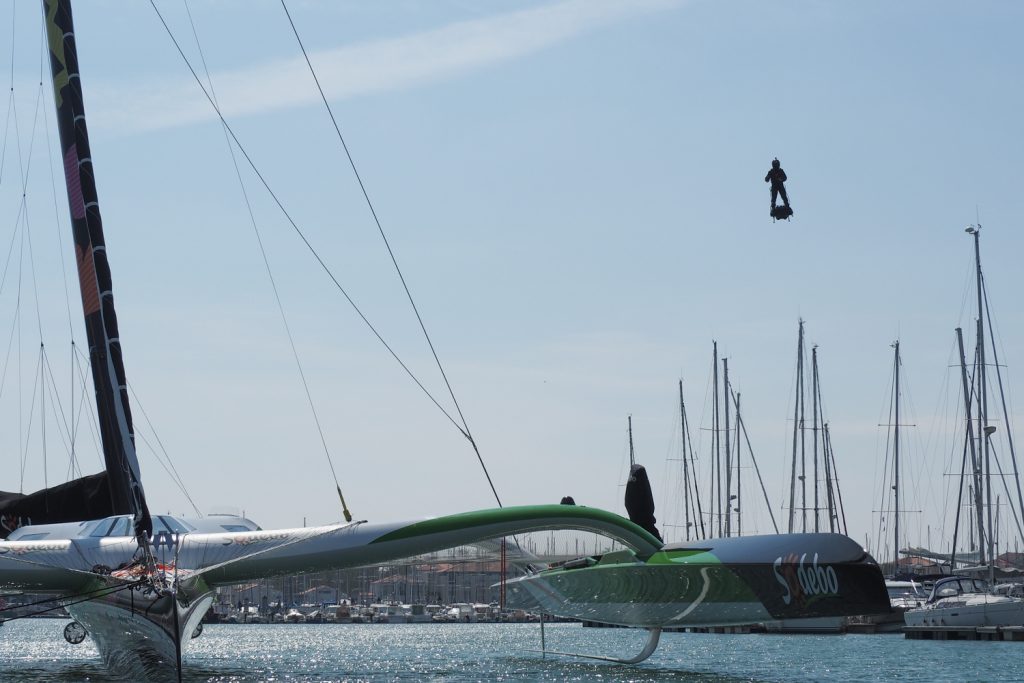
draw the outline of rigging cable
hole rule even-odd
[[[77,594],[46,599],[24,604],[4,608],[0,608],[0,614],[22,608],[59,601],[61,603],[54,607],[36,611],[29,614],[5,618],[0,618],[0,624],[20,619],[35,617],[64,608],[69,605],[73,605],[83,602],[87,602],[123,591],[132,589],[144,583],[143,579],[115,586],[109,586]]]
[[[682,416],[685,422],[685,432],[684,437],[686,444],[689,448],[690,461],[692,470],[692,488],[694,493],[696,508],[696,516],[699,522],[701,533],[701,540],[707,538],[698,484],[695,452],[692,443],[689,420],[684,418],[686,418],[685,407],[682,412]]]
[[[51,398],[51,407],[59,426],[63,425],[63,431],[57,430],[63,441],[65,448],[71,451],[72,458],[69,462],[68,479],[73,478],[75,474],[72,444],[65,437],[65,433],[70,436],[71,430],[67,420],[67,416],[57,390],[52,367],[44,346],[41,350],[44,374],[40,381],[45,382],[45,387]]]
[[[46,392],[45,379],[46,371],[50,369],[46,355],[39,300],[39,291],[34,260],[34,251],[31,237],[27,197],[31,165],[36,144],[40,115],[40,108],[44,98],[45,50],[40,51],[40,73],[33,118],[26,160],[22,153],[14,94],[13,77],[14,45],[12,40],[12,50],[11,97],[4,137],[3,150],[0,154],[0,177],[4,168],[12,114],[19,158],[19,168],[22,178],[18,216],[15,220],[16,234],[20,225],[22,229],[21,252],[23,261],[24,245],[27,236],[34,299],[40,343],[40,359],[38,376],[42,390],[40,394],[41,408],[40,422],[42,433],[43,463],[44,486],[48,486],[45,420],[45,398]],[[3,275],[0,279],[0,291],[7,278],[14,237],[13,237]],[[44,115],[43,127],[46,133],[47,147],[50,147],[49,129]],[[55,188],[51,158],[50,163],[51,187]],[[24,479],[25,460],[22,459],[22,483]],[[45,30],[40,34],[43,38],[42,44],[45,45]],[[26,442],[24,457],[27,458],[28,445]],[[67,302],[66,275],[65,273],[65,297]],[[7,361],[2,375],[6,377]],[[0,394],[4,382],[0,378]],[[20,276],[19,277],[19,294],[18,299],[20,304]],[[59,407],[59,397],[53,405]],[[20,305],[16,316],[20,319]],[[54,188],[54,199],[56,208],[56,194]],[[6,359],[9,361],[10,345]],[[63,409],[61,408],[59,417],[62,417]]]
[[[16,239],[21,235],[19,256],[23,255],[24,238],[20,228],[22,224],[22,215],[25,210],[24,189],[24,168],[18,122],[14,83],[15,39],[16,12],[12,2],[10,78],[8,110],[6,115],[3,148],[0,152],[0,182],[2,180],[12,122],[14,131],[14,137],[17,148],[19,170],[22,175],[22,195],[13,227],[12,235],[3,275],[0,279],[0,292],[6,280]],[[0,394],[5,383],[11,353],[17,339],[17,367],[20,368],[21,346],[21,274],[20,265],[24,259],[19,258],[19,272],[18,285],[15,301],[14,314],[3,373],[0,377]],[[20,370],[18,376],[18,401],[19,423],[18,429],[19,451],[24,447],[21,442],[24,435],[22,428],[22,404]],[[19,492],[23,491],[24,475],[24,462],[21,466]]]
[[[172,42],[196,81],[201,90],[243,156],[271,198],[318,264],[363,322],[406,373],[428,398],[461,433],[465,432],[401,359],[351,297],[296,223],[242,144],[224,117],[220,109],[208,92],[168,26],[152,0],[150,1]]]
[[[993,354],[993,363],[995,367],[1000,396],[1001,405],[1005,424],[1005,429],[1011,457],[1020,511],[1024,515],[1024,496],[1022,492],[1015,448],[1012,433],[1003,382],[995,340],[996,331],[993,325],[989,305],[987,287],[984,276],[982,274],[981,283],[986,317],[990,332],[990,342]],[[1012,496],[1007,492],[1011,505],[1012,510]]]
[[[336,488],[346,523],[352,521],[352,515],[348,508],[340,486],[333,461],[297,349],[263,241],[230,138],[226,129],[226,124],[222,124],[222,131],[236,174],[250,220],[270,283],[292,353],[320,439]],[[216,93],[201,44],[187,0],[182,0],[185,8],[214,103],[216,103]]]
[[[134,404],[139,408],[140,413],[153,433],[154,438],[165,458],[160,458],[159,452],[149,442],[144,435],[136,432],[135,436],[139,438],[152,449],[158,461],[188,500],[199,518],[203,516],[200,510],[190,495],[167,450],[164,446],[135,391],[130,383],[127,388],[131,393]]]
[[[836,490],[838,502],[839,513],[842,520],[842,533],[848,535],[848,528],[842,494],[841,483],[839,477],[833,449],[831,443],[830,434],[827,423],[825,426],[825,436],[828,447],[828,451],[832,464],[832,471],[836,486]]]
[[[69,387],[71,414],[71,428],[66,427],[70,438],[69,478],[73,477],[77,468],[80,477],[81,469],[77,459],[76,441],[77,427],[75,420],[76,414],[74,410],[76,382],[75,378],[76,350],[75,331],[71,307],[71,301],[65,256],[61,245],[66,235],[71,235],[71,230],[63,230],[53,160],[57,154],[54,149],[49,118],[44,116],[44,130],[46,135],[51,191],[54,213],[54,226],[57,238],[55,242],[60,261],[70,344]],[[43,62],[48,53],[45,24],[41,28],[41,74],[44,68]],[[83,394],[86,390],[83,382],[82,388]]]
[[[286,4],[285,0],[281,0],[281,3],[317,88],[366,202],[393,264],[447,389],[461,421],[463,434],[470,443],[476,455],[498,505],[502,508],[502,503],[476,443],[470,432],[468,425],[427,329],[402,272],[371,200],[331,108]]]
[[[41,317],[41,309],[39,301],[39,289],[37,280],[27,198],[27,190],[40,112],[40,105],[43,99],[43,81],[40,77],[37,93],[35,111],[29,141],[28,153],[24,171],[22,201],[25,205],[24,217],[33,297],[35,308],[39,338],[40,358],[38,362],[38,374],[40,394],[40,422],[44,488],[49,488],[48,475],[46,442],[45,385],[44,365],[45,359],[45,345]]]
[[[75,354],[75,359],[73,371],[77,371],[78,382],[82,389],[76,412],[77,418],[75,425],[74,439],[77,439],[78,432],[84,422],[88,426],[94,450],[101,468],[105,468],[102,453],[102,447],[98,430],[99,421],[94,399],[96,394],[86,390],[88,377],[84,368],[90,366],[90,360],[78,347],[73,345],[72,350]],[[91,419],[83,421],[82,414],[88,409]]]
[[[738,394],[732,391],[730,386],[730,394],[734,403],[737,405],[737,421],[743,435],[760,485],[775,533],[779,535],[779,530],[772,509],[769,497],[754,454],[746,427],[746,424],[738,414]]]
[[[6,152],[12,112],[15,106],[14,97],[14,62],[16,54],[15,49],[15,42],[16,10],[14,2],[11,6],[11,48],[9,93],[7,113],[5,119],[4,139],[2,149],[0,149],[0,185],[2,185],[3,171],[5,166]]]
[[[154,0],[149,1],[169,37],[206,98],[250,167],[282,214],[324,272],[367,327],[424,394],[463,435],[472,441],[472,437],[465,430],[436,399],[383,337],[348,293],[323,259],[313,246],[267,181],[225,118],[219,107],[206,89],[193,66],[186,56],[163,16],[155,4]]]

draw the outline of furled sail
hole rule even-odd
[[[82,299],[103,449],[112,507],[116,514],[134,514],[136,534],[151,533],[152,525],[145,499],[135,447],[133,430],[112,291],[111,277],[103,233],[87,130],[70,3],[66,0],[43,0],[57,116]]]

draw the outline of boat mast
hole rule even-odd
[[[801,513],[802,523],[801,532],[807,533],[807,510],[806,461],[805,398],[804,370],[803,366],[804,358],[804,342],[803,327],[801,323],[799,344],[800,350],[800,363],[798,377],[799,415],[800,456],[801,462],[800,471],[801,493]]]
[[[680,406],[683,473],[684,512],[686,539],[687,541],[691,540],[690,533],[691,522],[690,517],[689,488],[689,470],[687,458],[687,450],[686,435],[687,437],[685,406],[683,392],[683,384],[681,378],[678,383],[679,385],[679,396]]]
[[[900,492],[900,483],[899,479],[900,471],[899,449],[900,407],[900,365],[901,361],[899,347],[900,343],[897,339],[894,343],[894,385],[895,419],[893,427],[894,433],[894,520],[894,556],[893,575],[895,579],[898,574],[899,532]]]
[[[758,480],[769,516],[773,526],[774,533],[778,535],[779,531],[777,522],[774,516],[773,508],[765,487],[749,437],[739,409],[739,393],[735,397],[736,402],[737,442],[739,444],[739,433],[742,432],[755,474]],[[738,476],[737,494],[739,494],[739,483],[742,478]],[[739,458],[737,458],[737,469],[739,472]],[[740,520],[739,510],[737,510],[737,519]],[[739,496],[736,500],[740,501]]]
[[[735,465],[736,473],[736,498],[737,504],[735,508],[737,536],[742,536],[741,511],[742,500],[741,495],[741,452],[742,450],[740,438],[741,427],[740,406],[740,399],[741,395],[737,391],[736,396],[735,410],[736,412],[736,435],[735,439],[736,447],[736,461]]]
[[[719,426],[719,401],[718,362],[717,341],[713,341],[713,424],[712,429],[713,465],[712,484],[714,491],[713,499],[715,507],[715,515],[717,519],[717,537],[723,536],[722,515],[721,482],[721,460]]]
[[[987,371],[985,355],[983,292],[983,281],[980,257],[980,233],[981,225],[968,227],[967,231],[974,239],[976,270],[976,283],[978,308],[977,333],[979,388],[978,415],[980,429],[981,446],[985,483],[985,497],[987,504],[986,521],[990,584],[994,579],[994,561],[991,476],[991,453],[989,438],[994,429],[988,425],[987,408]],[[984,545],[987,538],[983,537],[980,544]]]
[[[1023,536],[1020,520],[1017,513],[1024,513],[1024,493],[1021,486],[1020,476],[1011,426],[1011,422],[1006,402],[1005,393],[996,345],[992,343],[993,364],[995,368],[1007,442],[1013,467],[1013,476],[1017,493],[1017,511],[1014,516],[1018,529],[1018,534]],[[985,315],[990,329],[992,329],[992,323],[987,296],[983,281],[983,290],[985,305]],[[1011,512],[1014,512],[1013,495],[1007,490],[1008,502]]]
[[[813,437],[812,450],[814,485],[814,527],[815,533],[819,533],[819,489],[818,456],[819,389],[818,378],[817,344],[812,346],[812,433]]]
[[[974,509],[976,513],[975,520],[978,526],[979,540],[984,537],[980,512],[982,508],[981,491],[978,485],[980,468],[973,430],[971,388],[968,377],[963,341],[962,329],[958,327],[956,331],[959,351],[961,370],[962,389],[964,393],[964,402],[966,419],[967,435],[966,441],[969,445],[974,485],[969,487],[969,496],[975,499]],[[969,538],[969,546],[973,551],[973,538]],[[969,524],[968,527],[972,536],[974,524]],[[984,549],[980,553],[980,558],[983,563]]]
[[[105,463],[114,511],[133,514],[136,537],[143,543],[145,534],[151,534],[152,527],[142,485],[136,451],[119,335],[113,300],[111,278],[97,196],[94,168],[89,143],[71,10],[69,0],[44,0],[44,11],[50,57],[51,73],[82,299]]]
[[[694,506],[694,536],[697,537],[697,525],[700,529],[700,538],[707,538],[707,534],[700,495],[700,489],[697,477],[696,458],[689,432],[689,424],[686,414],[682,388],[682,379],[679,380],[682,435],[684,442],[684,454],[689,451],[689,460],[686,464],[689,468],[690,474],[687,487],[692,485]]]
[[[835,468],[828,431],[828,424],[824,420],[824,405],[821,395],[820,376],[815,345],[814,352],[813,373],[814,377],[813,386],[813,399],[815,403],[814,437],[815,441],[814,450],[815,464],[815,498],[816,502],[815,523],[817,531],[821,508],[817,502],[819,488],[817,471],[817,463],[821,462],[824,472],[825,508],[828,514],[830,531],[834,533],[836,529],[836,522],[838,518],[837,503],[838,482],[835,475]],[[820,444],[820,461],[818,461]]]
[[[635,464],[635,459],[633,439],[632,428],[632,420],[631,415],[628,415],[628,433],[629,453],[631,469]]]
[[[790,499],[790,508],[788,526],[788,533],[794,533],[794,521],[796,505],[795,494],[795,486],[797,478],[796,472],[797,448],[799,429],[800,402],[802,377],[803,341],[803,320],[799,319],[798,337],[796,391],[794,403],[793,434],[793,448],[791,464]]]
[[[847,533],[846,527],[845,512],[834,454],[830,438],[829,423],[823,423],[823,430],[825,459],[830,469],[829,489],[830,502],[830,530],[834,532]]]
[[[728,358],[722,358],[723,370],[723,392],[725,415],[725,425],[724,429],[725,441],[726,502],[725,537],[731,536],[732,494],[732,468],[730,442],[730,422],[729,393],[730,389],[728,373]]]

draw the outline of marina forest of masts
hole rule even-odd
[[[980,225],[967,228],[973,242],[972,278],[964,299],[976,304],[970,329],[951,329],[952,349],[946,384],[956,397],[932,427],[933,432],[952,436],[946,456],[934,442],[921,461],[908,466],[905,433],[910,426],[900,403],[904,395],[900,341],[894,341],[888,416],[879,426],[885,430],[885,449],[875,495],[857,495],[858,505],[874,497],[878,523],[872,552],[893,575],[921,560],[955,569],[970,566],[1024,568],[1024,554],[998,551],[1017,547],[1024,534],[1024,501],[1013,437],[1003,367],[993,332],[993,319],[981,264]],[[712,368],[700,426],[694,427],[689,419],[683,381],[678,381],[678,448],[669,459],[661,509],[667,541],[690,540],[758,533],[849,532],[830,426],[823,407],[818,347],[805,343],[805,322],[799,320],[791,430],[787,437],[786,487],[777,505],[771,503],[743,417],[741,397],[730,379],[728,358],[720,358],[717,341],[712,346]],[[927,527],[927,539],[916,544],[936,547],[913,547],[908,541],[908,515],[923,512],[909,509],[907,491],[916,496],[924,470],[944,465],[944,493],[929,494],[936,509],[929,511],[939,533],[932,539],[932,525],[917,524],[918,536]],[[756,519],[761,528],[747,529],[750,515]],[[694,433],[702,437],[694,448]]]
[[[846,521],[830,430],[823,409],[817,347],[806,348],[804,320],[800,320],[798,330],[796,374],[789,470],[788,495],[781,520],[776,517],[776,507],[772,505],[743,417],[741,393],[735,390],[730,380],[728,359],[719,357],[718,343],[713,341],[710,408],[710,428],[700,428],[710,436],[706,455],[694,448],[693,429],[688,415],[682,379],[678,382],[679,398],[680,453],[678,458],[670,458],[669,487],[666,509],[668,518],[683,522],[665,524],[668,537],[674,540],[698,540],[706,538],[744,535],[744,512],[764,503],[774,533],[813,532],[846,532]]]

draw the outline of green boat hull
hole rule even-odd
[[[888,613],[890,607],[881,572],[870,556],[851,539],[837,534],[792,534],[722,539],[667,546],[644,560],[628,549],[593,558],[585,558],[509,581],[506,600],[509,607],[543,612],[554,615],[619,625],[644,627],[729,626],[780,620]]]

